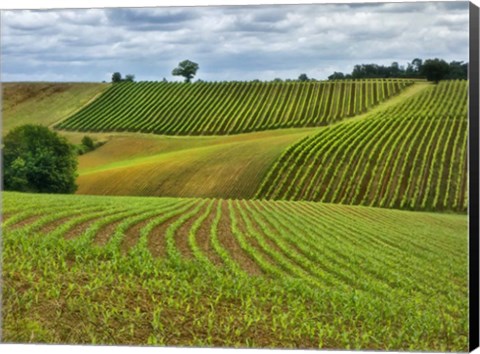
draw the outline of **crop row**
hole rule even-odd
[[[353,81],[293,83],[255,83],[249,82],[205,83],[188,84],[149,82],[115,84],[97,99],[83,109],[57,125],[59,129],[78,131],[126,131],[173,135],[222,135],[291,127],[321,126],[365,112],[372,107],[398,93],[414,82],[407,80],[367,80]]]
[[[316,135],[305,139],[289,147],[272,167],[264,179],[256,196],[263,199],[302,200],[418,210],[444,210],[467,211],[467,167],[466,163],[467,109],[467,83],[463,81],[447,81],[432,87],[398,104],[372,115],[361,121],[348,122],[332,127],[327,127]]]
[[[461,257],[461,252],[454,247],[458,240],[441,235],[446,230],[438,230],[436,242],[428,242],[432,229],[426,228],[417,229],[414,240],[410,237],[412,224],[434,223],[435,215],[425,216],[423,221],[402,212],[389,212],[361,207],[351,207],[305,203],[203,199],[179,199],[167,198],[125,206],[121,199],[116,203],[93,197],[84,197],[75,205],[69,205],[60,196],[55,204],[38,205],[36,199],[22,195],[15,200],[23,199],[22,205],[13,204],[13,196],[7,194],[4,225],[7,230],[18,230],[48,238],[67,238],[82,250],[93,244],[100,245],[109,251],[141,257],[149,254],[175,262],[185,259],[195,259],[208,268],[225,267],[235,273],[273,277],[289,277],[298,278],[315,287],[333,286],[339,288],[355,288],[382,294],[398,288],[427,292],[442,288],[440,267],[450,268],[450,257]],[[451,285],[453,293],[465,291],[462,287]],[[398,227],[386,233],[382,231],[397,223]],[[440,254],[444,255],[435,260],[435,265],[429,261]]]
[[[468,338],[467,229],[467,219],[462,215],[441,215],[318,203],[232,200],[36,195],[7,192],[3,194],[3,222],[4,252],[3,275],[3,337],[10,341],[28,341],[82,343],[296,347],[301,348],[391,348],[465,350]]]

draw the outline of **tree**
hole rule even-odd
[[[75,183],[77,163],[75,148],[63,137],[43,126],[37,125],[23,125],[12,130],[4,137],[3,158],[4,184],[5,190],[45,193],[74,193],[78,187]]]
[[[453,61],[449,63],[449,72],[446,78],[447,79],[464,79],[464,80],[468,79],[468,65],[467,63],[463,63],[463,61]]]
[[[309,81],[309,79],[307,75],[308,74],[303,73],[299,75],[298,80],[298,81],[305,82]]]
[[[112,83],[117,83],[122,81],[122,77],[120,72],[116,72],[112,74]]]
[[[443,60],[436,58],[434,59],[428,59],[423,63],[422,68],[422,75],[426,76],[428,81],[433,81],[436,83],[445,78],[449,73],[449,64]]]
[[[341,72],[334,72],[332,75],[328,76],[328,80],[341,80],[345,79],[345,75]]]
[[[85,148],[86,152],[91,151],[95,149],[95,144],[92,138],[86,135],[82,138],[81,143]]]
[[[127,74],[125,77],[124,81],[129,82],[134,82],[135,76],[136,75],[131,74]]]
[[[414,58],[412,62],[413,71],[417,73],[420,73],[422,68],[423,63],[422,59],[418,58]]]
[[[180,62],[177,68],[173,69],[172,74],[172,75],[177,76],[182,76],[186,79],[185,80],[186,83],[190,83],[192,78],[196,75],[196,73],[199,68],[198,64],[193,62],[189,60],[185,60],[181,62]]]

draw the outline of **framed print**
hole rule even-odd
[[[2,292],[1,343],[153,347],[452,352],[468,352],[478,348],[479,320],[478,224],[479,10],[474,3],[463,1],[254,4],[169,4],[81,8],[2,9],[1,14],[2,154]]]

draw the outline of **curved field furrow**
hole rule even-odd
[[[209,242],[208,226],[206,225],[208,218],[210,226],[216,214],[213,212],[215,205],[215,200],[211,200],[208,204],[204,212],[193,224],[189,232],[188,237],[189,245],[195,258],[201,262],[207,267],[211,268],[215,265],[219,266],[222,262],[218,255],[214,253]]]
[[[467,81],[443,81],[436,85],[432,85],[400,101],[369,114],[363,120],[346,121],[321,131],[290,146],[271,167],[256,194],[257,199],[320,201],[324,202],[417,210],[445,210],[465,212],[467,207],[467,141]],[[355,104],[364,105],[364,92],[377,92],[370,86],[357,89],[358,99]],[[367,103],[372,105],[376,99]]]
[[[251,275],[259,275],[263,274],[263,270],[261,268],[255,261],[250,254],[243,249],[238,239],[234,236],[232,219],[230,216],[230,209],[227,201],[219,200],[219,203],[217,207],[216,222],[212,226],[211,232],[212,242],[216,251],[222,259],[228,268],[237,273],[240,272],[245,272]]]
[[[231,220],[232,232],[241,248],[254,260],[266,275],[276,277],[280,277],[292,274],[287,266],[283,263],[278,264],[275,259],[270,248],[262,242],[261,237],[256,233],[251,233],[251,227],[247,226],[242,214],[240,212],[235,206],[233,201],[229,200],[227,202],[229,216]]]
[[[378,213],[374,210],[354,208],[349,207],[345,209],[340,206],[325,206],[321,214],[307,203],[302,209],[306,218],[317,223],[321,220],[320,226],[316,225],[320,230],[324,230],[331,235],[339,234],[343,237],[332,244],[340,248],[345,241],[355,246],[354,254],[362,258],[361,267],[365,267],[365,272],[378,271],[381,277],[396,282],[400,279],[398,269],[402,269],[402,273],[408,273],[410,277],[401,279],[408,282],[401,285],[402,288],[411,287],[416,288],[422,284],[421,279],[428,277],[434,279],[442,278],[439,272],[439,263],[443,263],[442,259],[438,258],[438,254],[447,253],[458,260],[462,260],[462,249],[457,249],[461,254],[448,252],[444,249],[437,249],[433,245],[429,248],[420,245],[431,244],[432,235],[419,230],[415,235],[415,242],[412,242],[411,231],[404,229],[389,232],[387,236],[384,232],[385,229],[394,230],[398,227],[398,221],[390,216],[384,220],[380,217],[383,213]],[[443,286],[439,283],[433,288],[438,289],[439,294],[443,292]],[[417,238],[424,238],[423,244],[418,242]],[[365,235],[358,241],[358,233]],[[402,214],[403,219],[408,220],[408,215]],[[437,241],[444,241],[444,237],[440,238],[437,237]],[[343,225],[332,229],[331,225]],[[450,265],[446,263],[442,265],[447,269]],[[424,291],[432,292],[427,286]],[[353,216],[354,224],[349,220]],[[372,229],[377,232],[370,235]],[[346,259],[340,255],[339,259]],[[394,226],[392,220],[396,221]],[[421,258],[422,262],[417,262]],[[428,265],[423,262],[427,261]]]
[[[73,131],[116,131],[149,132],[168,135],[214,135],[235,134],[263,130],[293,127],[318,126],[326,125],[365,112],[381,101],[376,99],[367,102],[365,98],[367,86],[376,93],[385,83],[395,82],[394,88],[386,94],[385,99],[397,94],[405,88],[413,84],[412,80],[379,80],[324,82],[249,83],[244,82],[210,83],[198,83],[190,84],[146,82],[114,84],[97,99],[67,119],[57,124],[56,128]],[[356,103],[354,108],[350,103],[353,99]]]
[[[239,341],[242,332],[254,339],[264,321],[274,330],[264,338],[284,340],[293,334],[299,344],[314,343],[308,347],[332,348],[337,344],[355,343],[357,348],[410,349],[404,343],[415,343],[416,348],[466,350],[468,343],[468,221],[466,215],[417,212],[345,205],[287,201],[112,197],[45,195],[3,192],[3,202],[10,215],[4,223],[3,304],[7,310],[3,323],[7,338],[13,337],[13,331],[24,319],[43,323],[41,333],[32,326],[27,335],[61,336],[55,329],[61,322],[69,336],[90,320],[99,322],[81,334],[84,340],[111,343],[105,339],[113,335],[116,343],[129,334],[131,343],[151,343],[151,338],[162,338],[162,344],[186,344],[161,337],[164,330],[171,333],[189,326],[182,336],[189,343],[207,342],[210,332],[221,326],[221,337]],[[391,343],[393,333],[402,339],[387,348],[373,343],[364,333]],[[98,323],[118,325],[118,333],[111,333],[104,337],[103,328]],[[334,333],[339,331],[349,336],[344,342]],[[143,337],[135,336],[136,331],[148,331]],[[449,155],[442,150],[438,156]]]
[[[133,249],[140,247],[141,248],[147,249],[151,252],[153,256],[160,257],[164,257],[167,253],[168,246],[166,233],[172,224],[174,220],[178,221],[185,213],[190,212],[196,208],[197,202],[190,202],[168,211],[153,219],[140,231],[140,236],[137,243]]]

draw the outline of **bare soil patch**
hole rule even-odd
[[[212,263],[218,266],[224,264],[220,257],[215,251],[212,244],[210,234],[211,227],[216,214],[216,208],[218,201],[215,201],[211,212],[208,216],[206,220],[202,223],[197,233],[196,238],[197,244],[200,249],[208,258]]]
[[[153,216],[137,223],[128,228],[125,233],[123,240],[120,246],[120,251],[124,254],[128,253],[137,243],[140,238],[140,231],[156,216]]]
[[[125,220],[121,219],[120,220],[109,223],[109,224],[102,227],[98,231],[94,239],[93,244],[97,245],[98,246],[105,246],[108,241],[115,231],[115,230],[120,223],[124,221]]]
[[[99,219],[100,218],[93,218],[77,224],[70,229],[65,235],[65,239],[69,240],[77,237],[83,234],[93,223]]]
[[[166,256],[166,244],[165,233],[170,224],[180,217],[183,214],[188,212],[196,206],[194,204],[192,207],[182,213],[176,215],[171,217],[164,221],[160,224],[153,228],[151,232],[148,236],[148,247],[153,256],[162,258]]]
[[[222,201],[222,212],[218,227],[218,238],[220,243],[230,254],[233,259],[243,270],[252,275],[262,275],[263,272],[256,262],[242,249],[232,232],[232,228],[228,206],[226,201]]]
[[[63,217],[59,219],[54,220],[42,226],[39,231],[40,233],[47,234],[53,231],[73,218],[72,214],[69,216]]]
[[[17,229],[19,229],[29,225],[33,223],[45,215],[43,214],[37,214],[28,217],[20,221],[13,225],[8,226],[8,228],[12,230]]]

